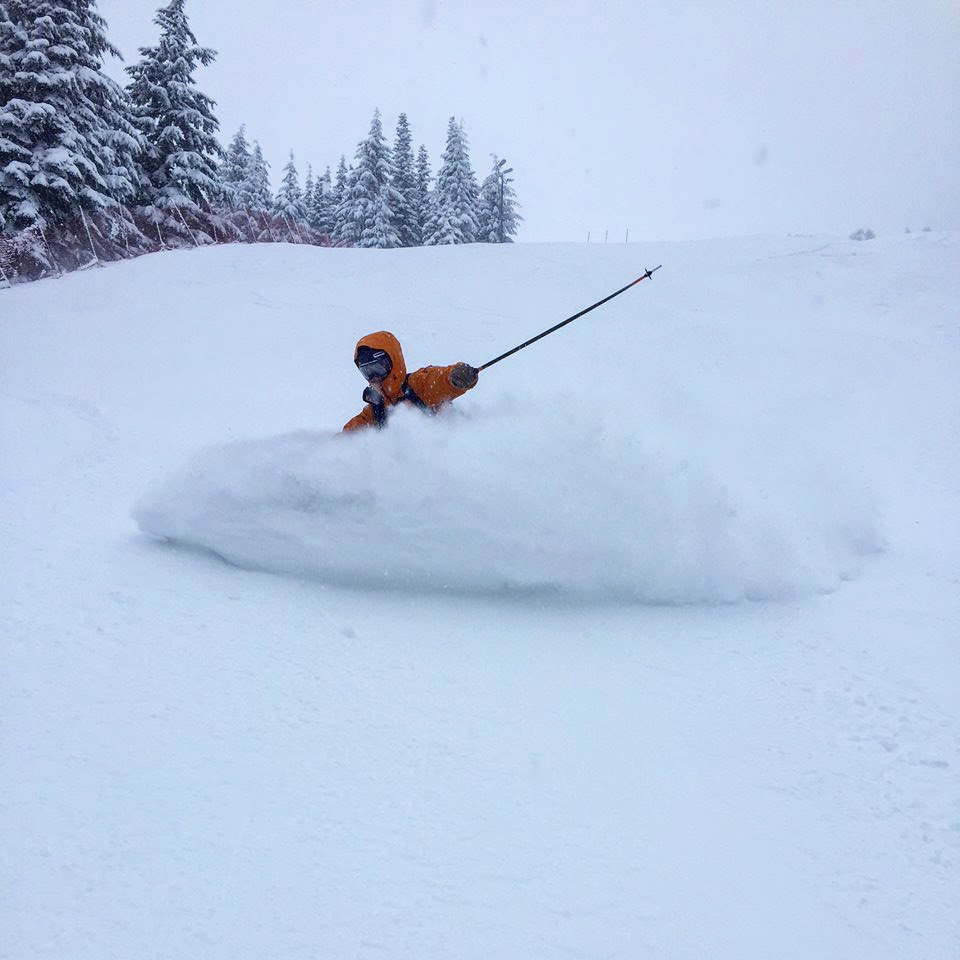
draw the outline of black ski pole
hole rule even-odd
[[[525,348],[608,302],[649,277],[661,268],[662,264],[654,268],[646,270],[644,274],[613,293],[559,323],[480,366],[477,370],[482,371]]]

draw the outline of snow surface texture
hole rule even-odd
[[[378,252],[273,246],[173,252],[0,292],[0,863],[0,957],[7,958],[362,958],[619,957],[953,960],[958,954],[960,529],[959,236],[930,234],[859,243],[827,238],[762,238],[691,244],[482,247]],[[384,434],[334,436],[359,406],[362,382],[349,361],[357,337],[385,326],[400,334],[411,366],[462,359],[479,364],[663,261],[656,278],[483,375],[479,387],[436,421],[401,414]],[[145,528],[284,576],[267,576],[144,536],[130,519],[131,504]]]

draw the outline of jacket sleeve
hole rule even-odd
[[[373,412],[370,406],[366,405],[360,413],[348,421],[342,429],[342,432],[349,432],[369,426],[373,425],[374,421]]]
[[[409,374],[408,381],[413,390],[428,406],[435,407],[461,396],[468,391],[455,387],[450,381],[450,376],[455,364],[448,366],[428,366]]]

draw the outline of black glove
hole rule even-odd
[[[461,362],[453,366],[450,375],[450,381],[452,385],[458,389],[468,390],[475,386],[478,380],[479,370],[465,363]]]
[[[383,427],[386,422],[386,410],[384,397],[381,391],[371,385],[364,389],[362,397],[363,401],[370,405],[374,419],[374,423],[377,428]]]

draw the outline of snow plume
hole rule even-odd
[[[559,593],[660,603],[734,602],[745,599],[784,599],[833,588],[856,573],[857,558],[879,546],[870,510],[833,470],[818,469],[807,450],[802,470],[776,450],[754,451],[745,462],[741,452],[628,431],[625,426],[567,417],[562,423],[515,410],[507,403],[469,418],[454,413],[428,420],[417,411],[398,410],[387,429],[342,436],[303,432],[207,449],[167,481],[153,486],[133,512],[143,532],[212,552],[239,566],[351,585],[501,593],[505,591]]]

